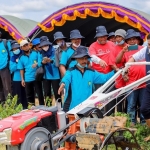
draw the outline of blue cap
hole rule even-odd
[[[79,39],[84,38],[81,34],[79,30],[77,29],[73,30],[70,32],[70,39]]]
[[[40,38],[40,47],[47,45],[52,45],[51,41],[50,43],[48,37],[47,36],[43,36],[41,37]]]
[[[137,35],[134,29],[128,29],[127,32],[126,39],[125,37],[126,40],[137,36]]]
[[[76,50],[72,58],[81,58],[85,56],[89,56],[87,57],[91,58],[88,53],[87,47],[83,46],[79,46]]]
[[[34,46],[40,44],[40,38],[36,38],[32,40],[32,45]]]
[[[16,42],[18,41],[13,40],[12,42],[11,40],[11,52],[13,49],[20,48],[20,45]]]
[[[95,38],[104,36],[108,36],[108,34],[106,28],[103,26],[99,26],[97,27],[96,28],[96,33]]]
[[[111,37],[116,35],[115,34],[114,32],[110,32],[108,36],[109,39]]]
[[[65,39],[66,38],[63,34],[63,33],[59,31],[57,32],[53,35],[54,37],[54,41],[56,41],[58,39]]]

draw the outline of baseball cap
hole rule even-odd
[[[23,45],[28,44],[28,41],[26,40],[22,40],[20,43],[20,47],[25,46]]]

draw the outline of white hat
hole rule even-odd
[[[20,43],[20,47],[25,46],[23,45],[28,44],[28,41],[26,40],[22,40]]]

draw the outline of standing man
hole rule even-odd
[[[108,73],[112,71],[111,65],[109,64],[110,52],[113,51],[114,51],[115,44],[113,42],[109,41],[107,41],[108,34],[105,27],[103,26],[99,26],[97,27],[96,28],[96,32],[95,39],[96,37],[96,42],[92,43],[89,48],[89,53],[92,58],[91,60],[93,61],[92,64],[92,68],[97,71],[101,73],[107,74]],[[115,100],[113,100],[107,105],[106,106],[106,111],[110,110],[115,104]],[[95,84],[95,90],[97,90],[103,84]],[[108,114],[109,115],[113,113],[114,113],[114,109]],[[110,90],[114,90],[114,88]]]
[[[35,81],[36,87],[36,94],[38,94],[39,103],[40,105],[44,105],[44,101],[43,90],[42,81]],[[40,45],[40,38],[36,38],[32,41],[32,45],[33,51],[34,49],[37,53],[38,51],[38,55],[40,55],[41,50]]]
[[[0,88],[1,90],[1,94],[2,96],[4,92],[5,101],[6,100],[9,93],[11,94],[12,93],[11,86],[11,75],[9,69],[9,63],[11,46],[10,42],[4,39],[2,39],[2,34],[0,31],[0,77],[1,83]]]
[[[47,36],[42,36],[40,39],[40,46],[42,50],[41,51],[42,63],[44,67],[45,72],[44,73],[44,78],[43,82],[44,92],[45,98],[51,98],[52,94],[51,93],[52,90],[51,89],[52,87],[54,92],[55,98],[56,101],[58,99],[61,98],[59,94],[58,96],[58,91],[60,80],[60,76],[58,67],[55,66],[55,51],[54,47],[53,47],[51,42],[49,42],[49,40]]]
[[[21,78],[21,83],[24,88],[25,86],[27,102],[32,103],[30,104],[35,104],[35,89],[37,92],[39,97],[39,93],[38,93],[36,84],[35,79],[35,75],[37,68],[41,66],[42,65],[41,62],[43,60],[39,59],[41,58],[37,51],[33,50],[30,49],[30,46],[27,40],[22,40],[20,43],[20,47],[23,52],[19,59],[17,68],[20,70]]]
[[[80,33],[80,31],[76,29],[74,31],[73,29],[70,33],[71,46],[65,51],[62,52],[61,60],[60,61],[60,65],[59,69],[60,67],[61,76],[63,77],[66,71],[67,70],[75,65],[76,65],[77,61],[76,63],[76,60],[72,60],[71,58],[72,58],[76,50],[81,44],[81,39],[84,38]]]
[[[122,29],[119,29],[115,31],[115,37],[116,41],[115,50],[113,51],[111,51],[110,60],[110,64],[115,71],[116,72],[120,69],[124,67],[124,62],[120,61],[122,62],[116,64],[116,58],[117,56],[127,44],[126,45],[125,39],[126,35],[126,31]],[[125,86],[126,84],[124,80],[123,79],[122,75],[121,75],[116,79],[115,84],[115,88],[117,89]],[[117,112],[123,112],[123,102],[124,101],[120,102],[117,106]],[[121,100],[122,100],[124,96],[119,96],[121,97],[116,98],[117,103]]]
[[[75,55],[73,57],[77,62],[77,64],[73,67],[68,70],[63,78],[61,82],[60,87],[58,91],[58,94],[62,93],[60,92],[65,88],[67,92],[68,90],[69,85],[71,88],[71,96],[70,96],[67,94],[66,93],[64,102],[65,101],[63,109],[66,112],[81,103],[89,97],[92,93],[92,85],[96,83],[100,83],[102,84],[104,83],[111,78],[114,74],[114,72],[113,71],[107,74],[99,73],[97,71],[90,69],[86,67],[88,63],[88,58],[90,58],[89,53],[88,55],[87,48],[85,47],[81,46],[77,48],[76,51]]]
[[[62,34],[64,33],[58,31],[58,33],[57,31],[54,35],[54,42],[59,46],[55,52],[55,63],[56,67],[59,67],[61,58],[62,52],[67,50],[68,47],[67,46],[65,41],[66,37]]]
[[[145,119],[148,126],[150,127],[150,83],[149,85],[150,81],[147,81],[147,83],[144,95],[143,94],[143,99],[141,103],[141,109],[140,107],[141,112],[143,115]],[[150,62],[150,48],[147,46],[146,46],[139,51],[133,55],[132,56],[128,61],[129,62],[135,62],[143,60],[147,60],[145,61]],[[150,66],[148,65],[146,65],[146,75],[149,75],[150,73]],[[149,44],[150,42],[150,33],[147,37],[147,40]]]
[[[11,44],[12,51],[13,53],[13,57],[12,55],[10,59],[10,63],[9,65],[10,71],[12,75],[12,92],[13,96],[17,95],[18,97],[18,101],[17,101],[19,105],[21,103],[23,107],[23,109],[27,109],[27,101],[25,91],[25,86],[24,88],[21,84],[21,79],[20,70],[17,69],[18,60],[19,58],[22,54],[22,50],[20,50],[20,45],[15,41],[16,42],[12,41]]]
[[[127,112],[130,116],[131,120],[131,126],[135,126],[137,120],[136,119],[136,112],[138,102],[140,107],[142,102],[145,90],[145,85],[142,84],[142,85],[137,88],[136,90],[132,91],[132,90],[127,93],[129,93],[127,97]],[[127,44],[124,48],[123,46],[122,52],[121,50],[116,58],[116,62],[119,63],[121,62],[125,64],[130,58],[133,55],[141,49],[142,47],[136,44],[136,33],[133,29],[129,29],[127,32],[126,40],[128,45]],[[145,76],[145,65],[138,65],[136,66],[131,66],[128,71],[124,77],[124,79],[126,83],[126,85],[128,85],[132,83]],[[145,122],[145,120],[141,112],[140,113],[140,121],[143,125]],[[134,49],[130,50],[130,46],[136,46],[136,49]]]

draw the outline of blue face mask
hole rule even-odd
[[[12,52],[16,55],[18,55],[20,53],[20,49],[18,49]]]
[[[82,66],[78,63],[77,62],[77,66],[83,69],[83,68],[88,67],[86,66],[88,65]]]
[[[123,45],[125,42],[123,39],[120,43],[116,42],[116,45]]]

